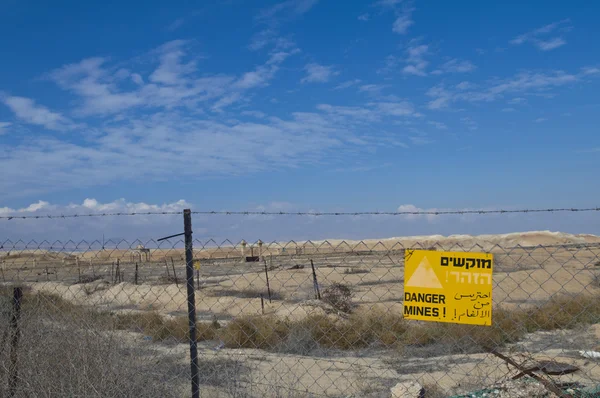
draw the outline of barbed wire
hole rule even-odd
[[[585,212],[600,212],[600,207],[592,207],[588,208],[554,208],[532,209],[503,209],[479,210],[475,209],[471,210],[440,210],[418,211],[397,211],[393,212],[379,211],[335,212],[324,212],[302,211],[295,212],[277,211],[192,211],[191,214],[200,215],[231,215],[254,216],[313,216],[315,217],[324,216],[406,216],[410,215],[415,216],[465,215],[474,214],[480,215],[499,214],[530,213]],[[175,215],[181,215],[182,211],[161,211],[159,212],[125,212],[53,215],[49,214],[43,215],[12,215],[0,216],[0,220],[31,219],[60,219],[94,217],[134,216]]]

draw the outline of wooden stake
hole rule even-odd
[[[313,276],[314,290],[315,288],[316,298],[321,301],[321,297],[315,269],[314,264],[312,259],[310,260],[312,269]]]
[[[266,283],[267,285],[269,302],[272,303],[270,287],[269,280],[267,262],[266,264],[266,260],[264,260],[265,271],[266,277]]]
[[[174,262],[173,258],[171,258],[173,271],[173,274],[176,286],[178,286],[178,282],[177,275],[175,269]]]

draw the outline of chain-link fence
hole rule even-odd
[[[467,237],[349,242],[339,241],[285,243],[193,241],[195,305],[200,395],[207,397],[391,397],[503,396],[507,397],[600,396],[596,388],[600,381],[600,243],[589,237],[545,239],[538,236],[520,242],[518,238],[489,240]],[[0,396],[33,397],[190,397],[190,363],[185,246],[182,237],[159,241],[79,242],[1,242],[0,338]],[[436,251],[489,253],[493,255],[493,297],[491,326],[407,320],[404,316],[405,259],[412,249]],[[16,306],[15,287],[22,288],[23,296]]]

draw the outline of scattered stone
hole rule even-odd
[[[425,389],[418,382],[412,381],[407,382],[401,382],[395,385],[391,390],[391,398],[425,398]]]

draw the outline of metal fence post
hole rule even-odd
[[[193,263],[193,247],[192,230],[191,213],[190,209],[183,210],[184,222],[185,247],[186,265],[187,293],[189,328],[190,357],[191,369],[192,393],[192,398],[199,398],[199,380],[198,357],[196,334],[196,318],[195,297],[194,286]]]
[[[23,292],[21,287],[14,288],[13,301],[13,314],[11,320],[11,327],[13,330],[13,335],[11,344],[10,361],[9,397],[14,397],[17,391],[18,371],[18,346],[20,334],[19,323],[21,312],[21,303],[23,295]]]

